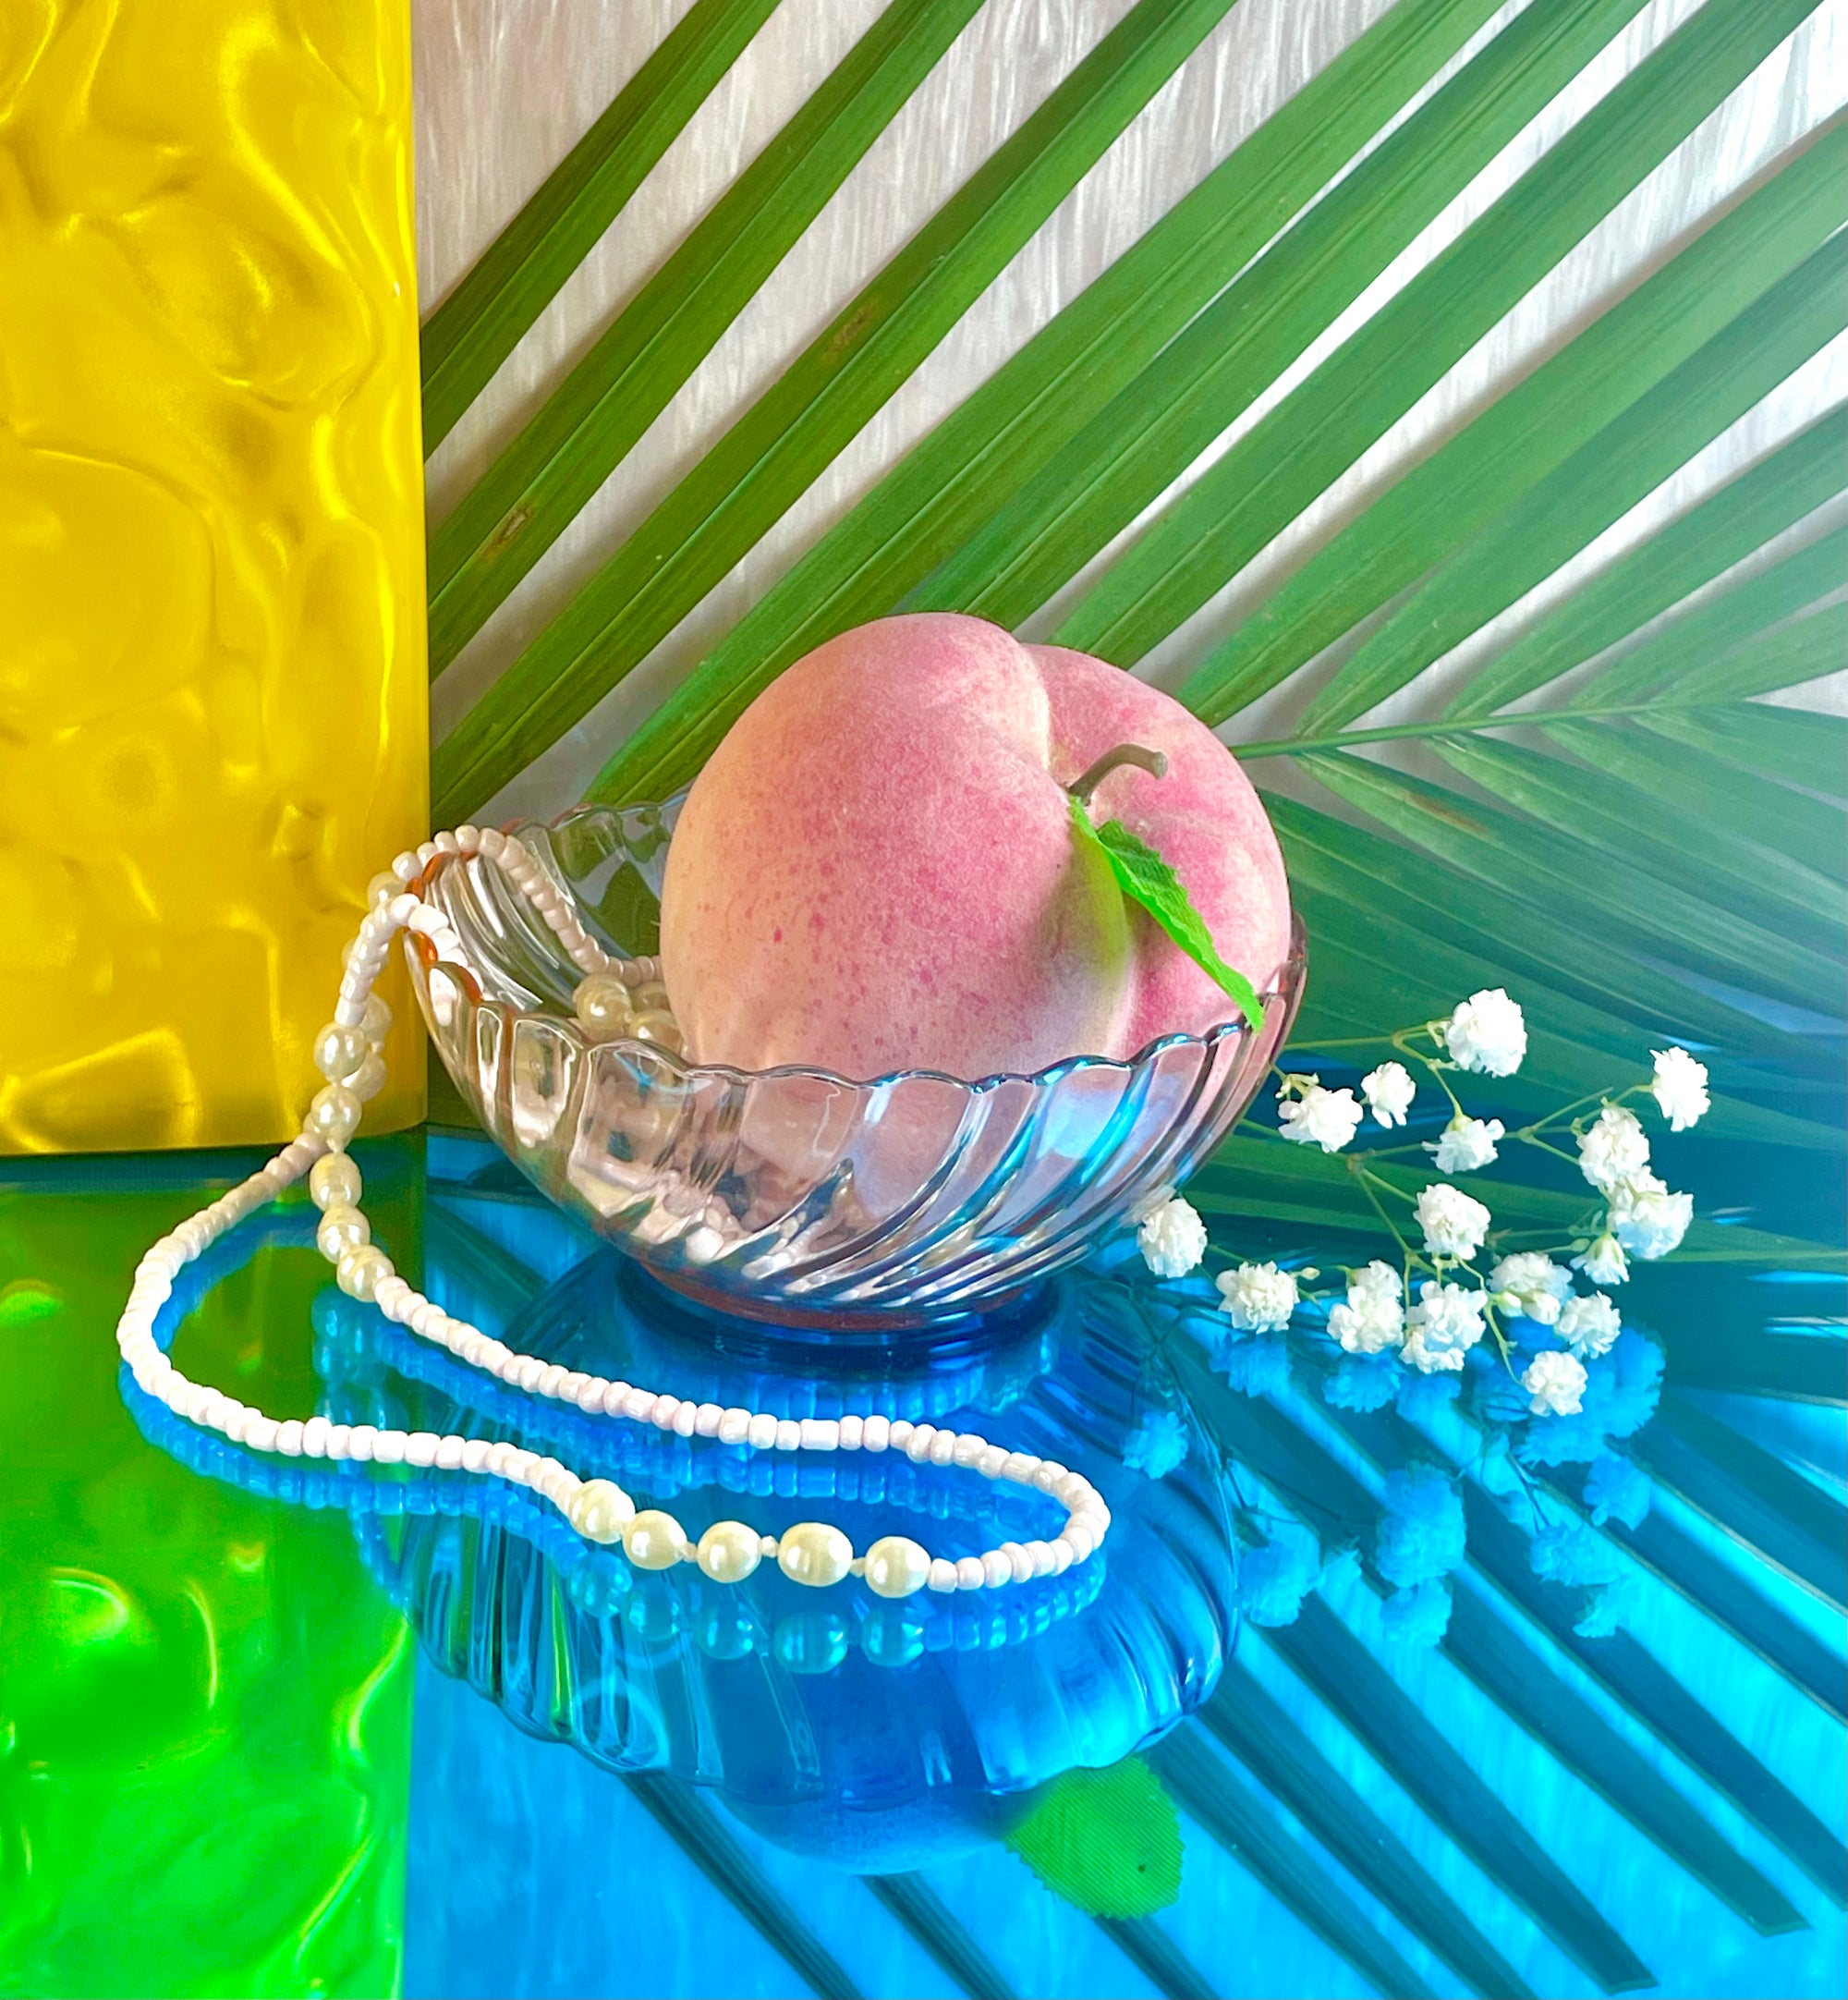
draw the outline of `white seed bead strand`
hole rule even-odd
[[[1065,1572],[1101,1547],[1112,1518],[1100,1492],[1079,1472],[970,1434],[879,1415],[796,1420],[680,1398],[521,1354],[443,1310],[397,1274],[359,1206],[362,1178],[344,1150],[384,1076],[381,1049],[392,1015],[372,991],[398,929],[425,935],[441,956],[460,956],[462,945],[444,915],[409,887],[436,858],[480,856],[500,868],[584,972],[638,983],[660,978],[657,962],[614,960],[590,938],[527,848],[514,836],[465,825],[402,854],[367,886],[368,911],[349,949],[334,1018],[315,1038],[315,1063],[324,1078],[299,1135],[260,1170],[159,1239],[141,1259],[117,1327],[117,1347],[139,1385],[180,1417],[254,1450],[287,1457],[407,1464],[501,1478],[542,1494],[588,1542],[621,1545],[636,1568],[659,1570],[691,1562],[713,1581],[740,1582],[768,1558],[794,1581],[820,1589],[857,1575],[881,1598],[992,1589]],[[248,1214],[274,1200],[305,1174],[321,1217],[316,1240],[343,1290],[468,1364],[517,1388],[604,1416],[764,1450],[901,1452],[914,1462],[957,1467],[1048,1496],[1066,1510],[1058,1534],[951,1561],[900,1535],[884,1536],[857,1556],[845,1533],[826,1522],[796,1522],[778,1539],[735,1521],[716,1523],[693,1543],[672,1514],[637,1509],[631,1496],[609,1479],[582,1480],[556,1459],[508,1443],[332,1423],[322,1418],[281,1422],[182,1375],[153,1338],[153,1322],[179,1271]]]

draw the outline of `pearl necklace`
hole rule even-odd
[[[420,934],[432,957],[460,957],[462,945],[441,909],[424,901],[419,888],[440,858],[480,856],[501,869],[585,975],[646,979],[656,968],[612,958],[584,930],[562,895],[517,837],[466,825],[403,854],[368,886],[368,911],[349,948],[334,1018],[314,1039],[314,1061],[326,1082],[313,1098],[301,1132],[264,1166],[155,1242],[141,1259],[116,1333],[123,1359],[139,1385],[180,1418],[256,1452],[291,1457],[432,1467],[500,1479],[548,1500],[586,1542],[620,1545],[636,1569],[663,1571],[685,1561],[717,1583],[742,1582],[768,1557],[796,1583],[821,1588],[857,1576],[881,1598],[991,1589],[1064,1572],[1101,1546],[1111,1518],[1100,1493],[1081,1473],[968,1433],[879,1415],[796,1420],[682,1398],[521,1354],[437,1306],[397,1274],[359,1207],[362,1179],[346,1148],[385,1076],[381,1047],[392,1016],[372,990],[397,931]],[[859,1555],[840,1528],[802,1521],[772,1537],[736,1520],[716,1521],[693,1543],[672,1514],[637,1507],[627,1492],[608,1478],[581,1479],[558,1460],[509,1443],[309,1420],[281,1421],[180,1373],[154,1336],[154,1323],[179,1271],[247,1215],[274,1201],[305,1174],[321,1216],[316,1240],[343,1291],[509,1386],[598,1415],[765,1451],[902,1451],[912,1462],[959,1467],[1047,1495],[1066,1508],[1065,1525],[1050,1540],[1005,1542],[978,1556],[935,1557],[910,1537],[884,1535]]]

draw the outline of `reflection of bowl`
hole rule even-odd
[[[919,1340],[909,1358],[817,1338],[714,1343],[705,1316],[648,1285],[614,1281],[611,1252],[595,1254],[520,1308],[505,1276],[478,1277],[455,1222],[428,1238],[433,1288],[481,1283],[477,1307],[488,1332],[551,1363],[634,1380],[651,1369],[712,1399],[798,1418],[861,1409],[967,1428],[1081,1470],[1105,1492],[1114,1518],[1103,1552],[1079,1567],[1002,1591],[881,1600],[857,1579],[830,1593],[803,1590],[767,1564],[743,1584],[715,1586],[689,1566],[650,1574],[579,1538],[531,1494],[453,1473],[417,1471],[395,1492],[399,1507],[353,1512],[362,1554],[435,1664],[534,1738],[569,1743],[597,1765],[697,1784],[784,1851],[858,1871],[914,1870],[973,1852],[1007,1831],[1037,1787],[1072,1767],[1109,1767],[1173,1726],[1210,1695],[1234,1642],[1235,1568],[1222,1462],[1166,1360],[1198,1300],[1175,1303],[1140,1272],[1128,1285],[1085,1271],[1044,1287],[1028,1326],[985,1355]],[[954,1467],[857,1453],[777,1454],[606,1420],[493,1383],[329,1287],[317,1353],[332,1421],[397,1423],[519,1443],[620,1482],[698,1533],[715,1519],[742,1518],[772,1533],[804,1517],[836,1521],[859,1548],[884,1533],[918,1534],[953,1557],[1046,1528],[1050,1504]],[[485,1707],[432,1695],[419,1763],[459,1840],[481,1824],[448,1790],[473,1799],[480,1771],[522,1763]],[[1185,1455],[1156,1477],[1135,1466],[1134,1439],[1156,1418],[1185,1438]],[[551,1766],[533,1795],[546,1819],[571,1796],[599,1797],[578,1773]],[[529,1255],[519,1200],[496,1203],[495,1239]],[[357,1488],[371,1469],[347,1467],[332,1475]]]
[[[456,1084],[506,1154],[546,1193],[678,1289],[732,1312],[847,1328],[948,1317],[990,1305],[1078,1258],[1099,1235],[1187,1177],[1224,1135],[1254,1095],[1288,1028],[1304,980],[1300,933],[1256,1035],[1240,1024],[1158,1040],[1127,1063],[1077,1055],[1029,1076],[999,1075],[974,1081],[910,1070],[863,1082],[793,1066],[756,1073],[687,1061],[645,1041],[588,1042],[570,1007],[579,973],[542,921],[491,861],[440,854],[414,887],[446,914],[462,946],[462,962],[438,958],[427,937],[406,933],[415,985],[436,1046]],[[547,827],[520,825],[517,835],[595,940],[620,957],[652,952],[662,871],[678,802],[621,812],[580,808]]]

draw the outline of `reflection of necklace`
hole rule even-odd
[[[397,1274],[359,1210],[360,1174],[344,1150],[384,1074],[379,1049],[391,1015],[371,991],[399,928],[423,933],[436,954],[461,949],[444,917],[411,886],[440,855],[480,855],[500,867],[587,975],[615,980],[623,970],[588,934],[517,838],[465,826],[403,855],[369,886],[371,906],[351,948],[333,1021],[315,1038],[315,1063],[328,1082],[314,1097],[300,1135],[262,1168],[158,1240],[142,1258],[117,1329],[118,1346],[138,1384],[178,1415],[254,1450],[289,1457],[411,1464],[489,1474],[543,1495],[587,1541],[621,1543],[635,1567],[653,1570],[692,1561],[714,1582],[741,1582],[769,1555],[794,1582],[821,1587],[858,1575],[881,1597],[992,1588],[1063,1572],[1100,1546],[1111,1518],[1100,1493],[1081,1473],[976,1436],[879,1415],[796,1420],[690,1401],[522,1355],[441,1309]],[[322,1218],[316,1238],[343,1291],[512,1386],[604,1415],[760,1449],[901,1451],[914,1462],[958,1466],[1046,1494],[1067,1508],[1066,1523],[1051,1541],[1007,1542],[977,1556],[934,1558],[907,1536],[883,1536],[857,1557],[844,1531],[825,1522],[797,1522],[774,1538],[736,1521],[715,1522],[693,1544],[672,1515],[637,1507],[614,1481],[580,1479],[556,1459],[508,1443],[309,1421],[282,1422],[179,1373],[154,1338],[153,1323],[180,1270],[246,1215],[274,1199],[306,1173]]]

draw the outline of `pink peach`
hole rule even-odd
[[[1165,1033],[1199,1033],[1236,1014],[1223,991],[1118,889],[1100,856],[1073,836],[1067,787],[1112,747],[1130,742],[1166,754],[1166,775],[1121,767],[1101,779],[1089,802],[1094,823],[1120,818],[1173,866],[1225,959],[1267,991],[1286,955],[1291,917],[1281,852],[1257,795],[1225,746],[1173,699],[1112,665],[1066,649],[1023,645],[999,628],[958,614],[890,617],[838,636],[788,668],[740,717],[695,783],[673,836],[662,901],[663,973],[693,1057],[750,1069],[802,1064],[862,1080],[910,1067],[969,1078],[1033,1070],[1078,1053],[1126,1058]]]

